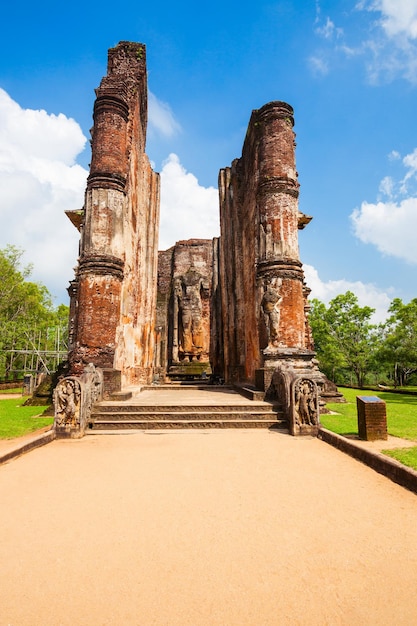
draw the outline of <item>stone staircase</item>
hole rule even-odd
[[[97,403],[93,408],[87,432],[110,431],[133,429],[147,430],[152,429],[227,428],[270,428],[287,429],[287,424],[282,415],[281,407],[277,404],[257,399],[252,401],[233,390],[223,387],[217,391],[212,387],[176,387],[167,385],[159,388],[146,389],[138,393],[124,393],[123,398],[108,400]]]

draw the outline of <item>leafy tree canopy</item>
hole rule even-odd
[[[329,377],[334,379],[335,371],[346,368],[353,372],[359,387],[363,386],[366,374],[371,368],[375,353],[376,339],[376,326],[370,322],[374,309],[367,306],[360,308],[357,297],[349,291],[344,294],[339,295],[329,302],[328,308],[319,300],[313,300],[310,315],[310,320],[316,349],[322,368]]]
[[[41,331],[49,327],[58,326],[66,327],[68,318],[68,307],[61,305],[55,310],[53,307],[51,295],[44,285],[29,280],[32,270],[31,266],[22,267],[22,259],[23,251],[14,246],[10,245],[0,251],[0,377],[4,376],[10,364],[8,362],[9,358],[8,351],[23,348],[28,342],[28,335],[35,330]]]
[[[382,339],[379,354],[380,359],[384,360],[388,366],[394,369],[395,373],[395,382],[400,385],[406,384],[410,375],[417,370],[417,298],[411,300],[408,304],[404,304],[401,299],[397,298],[392,301],[389,310],[390,315],[382,329]]]

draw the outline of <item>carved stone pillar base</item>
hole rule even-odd
[[[278,348],[274,351],[264,351],[264,368],[256,370],[256,386],[265,392],[265,399],[280,401],[292,435],[305,435],[316,436],[319,428],[319,394],[324,382],[324,376],[319,370],[314,358],[315,353],[310,351],[284,348]]]
[[[54,390],[54,406],[55,414],[54,427],[57,438],[82,438],[85,433],[94,403],[102,399],[103,381],[103,372],[91,364],[85,367],[81,377],[71,376],[61,379]]]

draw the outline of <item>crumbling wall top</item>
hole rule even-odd
[[[107,72],[108,76],[113,75],[121,75],[125,78],[130,75],[133,79],[146,73],[146,46],[140,43],[125,41],[121,41],[118,45],[108,50],[108,59]]]

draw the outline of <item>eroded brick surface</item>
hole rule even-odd
[[[81,231],[80,254],[75,280],[70,285],[70,361],[72,374],[80,374],[87,363],[121,372],[121,385],[151,381],[176,367],[190,366],[188,371],[211,371],[229,381],[256,381],[256,371],[281,368],[285,360],[308,378],[313,367],[312,337],[308,322],[308,295],[298,251],[298,230],[312,219],[299,213],[292,107],[283,102],[271,102],[252,113],[241,157],[219,173],[221,237],[212,240],[192,239],[177,242],[171,249],[159,253],[158,265],[157,243],[159,219],[159,176],[152,169],[145,153],[147,117],[146,52],[142,44],[122,42],[109,51],[107,73],[96,92],[92,138],[92,157],[83,210],[70,218]],[[268,370],[262,380],[273,381]]]
[[[144,45],[128,42],[122,42],[109,51],[107,73],[96,92],[90,173],[87,185],[81,230],[80,257],[75,280],[71,285],[71,343],[70,360],[72,372],[79,374],[85,364],[92,362],[102,367],[113,368],[121,371],[123,384],[151,381],[153,371],[156,298],[157,246],[159,219],[159,175],[153,172],[145,152],[147,117],[146,51]]]
[[[306,320],[307,305],[303,271],[299,258],[298,231],[300,216],[298,209],[298,183],[295,162],[295,136],[293,130],[293,109],[284,102],[272,102],[252,113],[241,157],[233,162],[231,166],[220,171],[219,179],[221,232],[220,245],[220,276],[222,311],[222,324],[224,336],[224,367],[227,380],[255,380],[255,371],[263,365],[264,355],[289,349],[302,351],[311,347],[311,337]]]

